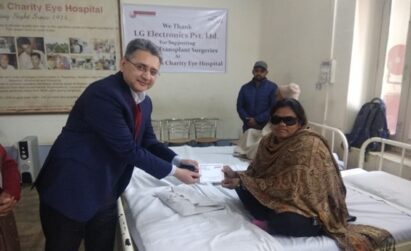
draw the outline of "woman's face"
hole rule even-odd
[[[273,115],[271,121],[273,125],[272,126],[272,131],[276,137],[278,141],[282,141],[293,135],[302,127],[296,115],[291,108],[287,107],[283,107],[278,109],[277,109]]]

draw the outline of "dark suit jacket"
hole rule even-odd
[[[69,218],[79,221],[87,221],[101,208],[115,202],[129,182],[134,165],[157,178],[162,178],[169,174],[172,168],[171,162],[176,154],[156,139],[151,123],[152,102],[147,95],[141,105],[142,117],[140,133],[134,141],[134,113],[135,105],[129,86],[125,83],[121,72],[90,84],[78,99],[69,115],[66,125],[54,143],[37,179],[35,184],[39,192],[41,201]]]

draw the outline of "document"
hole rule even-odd
[[[200,183],[207,184],[205,183],[210,183],[214,185],[218,185],[221,184],[222,180],[224,179],[224,175],[222,171],[222,169],[224,165],[221,163],[209,163],[203,164],[205,163],[200,163],[199,166],[201,176],[200,179]]]

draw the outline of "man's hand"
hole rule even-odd
[[[6,192],[2,192],[0,195],[0,217],[3,216],[5,216],[11,212],[14,208],[17,202],[11,195]]]
[[[180,168],[181,166],[181,165],[192,166],[194,167],[194,170],[190,170],[196,172],[198,173],[199,171],[199,165],[197,161],[189,159],[182,159],[180,162]]]
[[[175,177],[181,181],[186,184],[193,184],[198,182],[200,177],[200,175],[197,168],[197,171],[192,171],[185,169],[181,168],[177,168],[174,174]]]
[[[262,128],[257,122],[254,118],[250,117],[251,118],[247,118],[247,126],[250,128],[256,129],[260,129]]]

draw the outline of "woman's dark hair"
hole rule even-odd
[[[291,98],[286,98],[278,101],[277,102],[271,110],[271,116],[273,116],[273,115],[279,108],[288,107],[295,113],[299,121],[299,124],[303,126],[307,125],[307,119],[304,108],[302,106],[300,102],[295,99]]]

